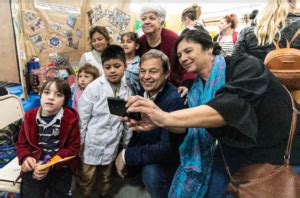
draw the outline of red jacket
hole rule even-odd
[[[183,69],[179,70],[182,73],[178,74],[176,73],[179,72],[174,69],[175,65],[174,61],[175,55],[175,44],[178,37],[177,33],[174,32],[168,29],[162,28],[161,35],[161,37],[160,50],[165,53],[168,57],[170,61],[170,69],[171,67],[170,79],[171,83],[175,85],[176,86],[181,86],[183,81],[189,79],[193,80],[195,79],[195,75],[184,70]],[[141,44],[140,47],[137,52],[138,55],[141,56],[145,53],[150,50],[149,46],[147,43],[147,39],[145,34],[140,37]]]
[[[19,161],[20,166],[28,155],[36,159],[37,161],[40,160],[42,153],[42,148],[38,144],[38,127],[36,121],[36,116],[39,106],[27,112],[24,119],[21,129],[19,133],[17,145],[17,154]],[[59,146],[59,150],[56,154],[63,158],[70,156],[78,155],[80,148],[80,132],[79,128],[78,115],[76,111],[68,107],[64,107],[64,113],[61,122],[59,140],[60,138]],[[66,162],[59,164],[60,166],[67,165],[71,168],[74,173],[76,169],[79,162],[79,157],[76,157]]]

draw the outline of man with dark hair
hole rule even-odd
[[[116,160],[116,165],[118,173],[121,177],[124,177],[125,164],[128,168],[128,173],[133,173],[129,170],[140,170],[143,182],[151,197],[167,197],[173,176],[179,163],[179,159],[178,148],[184,136],[185,135],[176,135],[169,133],[168,129],[162,128],[158,128],[147,133],[134,134],[127,149],[123,149],[119,154]],[[146,53],[141,57],[141,61],[139,78],[144,91],[141,95],[152,100],[161,108],[169,112],[183,108],[183,102],[180,97],[175,86],[168,82],[170,71],[169,59],[164,53],[158,50],[152,49]]]
[[[101,197],[110,197],[109,193],[111,185],[111,173],[113,162],[117,154],[118,147],[121,137],[123,138],[123,145],[128,145],[131,135],[131,131],[120,121],[120,117],[110,114],[107,99],[107,97],[115,97],[123,99],[127,99],[132,93],[128,86],[127,86],[124,78],[124,73],[126,69],[126,58],[124,50],[120,46],[114,45],[110,45],[102,52],[101,56],[104,75],[103,75],[92,82],[87,86],[79,100],[78,110],[80,118],[81,148],[82,152],[81,163],[78,169],[79,176],[76,181],[76,187],[75,191],[78,190],[78,197],[91,197],[94,186],[97,185],[99,189]]]

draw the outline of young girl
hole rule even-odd
[[[79,69],[77,77],[77,87],[74,93],[72,107],[77,110],[78,108],[78,102],[81,95],[83,91],[87,86],[90,83],[94,80],[99,77],[99,70],[94,66],[88,63],[87,63]]]
[[[49,190],[49,197],[69,197],[69,191],[71,187],[72,173],[74,173],[77,167],[79,158],[77,157],[65,162],[56,165],[52,168],[47,168],[43,170],[37,170],[37,168],[48,155],[52,157],[56,154],[62,158],[78,155],[80,147],[80,138],[78,114],[75,110],[67,107],[67,103],[71,95],[71,91],[67,82],[57,78],[46,81],[41,88],[41,106],[31,110],[26,113],[19,135],[17,145],[17,154],[22,173],[21,194],[22,198],[41,198],[45,197],[46,191]]]
[[[229,14],[231,15],[227,15],[220,20],[219,28],[220,30],[220,34],[216,35],[214,39],[214,41],[217,41],[220,45],[222,48],[221,54],[225,57],[230,57],[232,54],[234,46],[237,41],[238,36],[238,32],[236,30],[238,22],[238,19],[236,14]]]
[[[103,73],[102,63],[101,58],[101,53],[102,53],[104,49],[108,47],[110,43],[110,37],[108,32],[106,28],[102,26],[95,26],[90,29],[89,34],[90,43],[92,48],[92,51],[84,53],[81,57],[79,64],[79,68],[87,63],[88,63],[97,67],[101,76]]]
[[[128,33],[124,33],[121,37],[121,46],[124,50],[126,56],[127,68],[125,72],[126,82],[129,87],[130,87],[134,94],[134,95],[138,94],[141,88],[140,89],[139,76],[139,71],[140,57],[136,55],[136,51],[140,46],[140,41],[137,34],[133,32],[126,32]]]

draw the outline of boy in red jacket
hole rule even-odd
[[[53,157],[55,154],[63,158],[71,156],[77,156],[80,148],[80,135],[78,121],[78,115],[76,111],[70,108],[66,107],[68,101],[71,95],[71,91],[67,82],[61,79],[55,78],[44,83],[41,89],[41,106],[31,110],[26,113],[19,135],[17,146],[17,154],[22,173],[21,194],[22,198],[43,198],[48,190],[50,197],[70,197],[69,193],[71,186],[72,174],[75,170],[79,161],[77,157],[65,162],[57,164],[52,168],[47,168],[43,170],[37,170],[37,167],[40,165],[47,155]]]

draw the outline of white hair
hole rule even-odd
[[[153,4],[151,5],[146,5],[141,8],[140,15],[140,17],[141,19],[143,15],[147,13],[151,13],[155,14],[159,19],[160,17],[160,19],[163,25],[164,20],[165,22],[166,14],[166,10],[164,8],[157,4]]]

